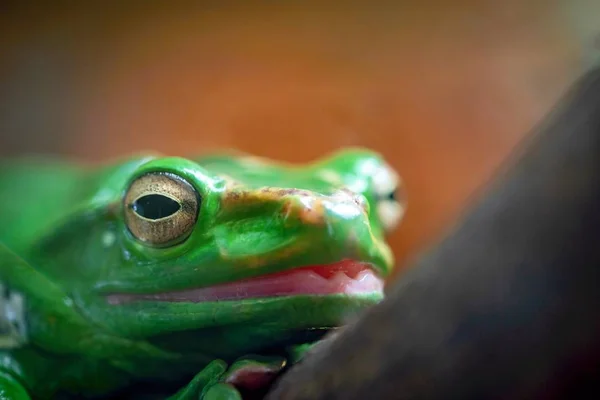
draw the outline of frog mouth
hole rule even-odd
[[[308,266],[208,287],[150,294],[111,294],[107,296],[108,303],[114,305],[142,300],[151,301],[178,302],[207,302],[302,295],[327,295],[342,294],[352,296],[383,293],[384,282],[375,272],[370,264],[351,260],[344,260],[333,264]]]

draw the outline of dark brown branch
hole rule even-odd
[[[388,299],[365,314],[362,318],[286,374],[267,398],[288,400],[353,399],[467,399],[500,398],[577,398],[576,394],[566,395],[564,391],[587,371],[594,373],[599,365],[600,319],[600,70],[587,75],[549,118],[510,170],[495,182],[484,198],[472,207],[451,235],[410,269],[390,291]]]

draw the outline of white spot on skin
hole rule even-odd
[[[381,166],[378,161],[377,161],[373,159],[369,159],[362,161],[358,167],[358,170],[361,175],[365,175],[365,176],[374,174],[375,173],[381,168]]]
[[[353,218],[358,216],[365,210],[361,207],[357,207],[357,204],[355,200],[355,195],[353,192],[345,190],[339,190],[334,193],[326,203],[326,207],[335,214],[345,219]]]
[[[253,156],[246,156],[244,157],[239,159],[238,162],[241,165],[248,168],[260,168],[266,166],[265,162],[262,158]]]
[[[343,203],[333,204],[331,208],[333,212],[345,219],[348,219],[359,216],[361,214],[361,210],[355,204]]]
[[[381,171],[381,164],[375,160],[371,159],[367,159],[362,161],[357,167],[357,171],[360,177],[351,182],[348,182],[347,185],[348,189],[356,193],[362,193],[366,192],[369,188],[369,182],[363,177],[370,176],[374,176]]]
[[[103,246],[107,248],[112,246],[114,243],[116,239],[115,234],[111,231],[106,231],[102,236],[102,242]]]
[[[344,184],[344,182],[340,174],[335,171],[329,169],[325,169],[318,172],[318,176],[324,181],[329,184],[333,186],[339,186]]]
[[[377,213],[380,221],[385,230],[388,232],[395,229],[405,214],[406,206],[403,199],[394,199],[396,200],[387,197],[396,191],[402,184],[401,178],[394,170],[387,166],[384,166],[379,168],[373,176],[373,186],[376,196],[380,198],[377,204]]]
[[[351,191],[355,192],[356,193],[363,193],[367,191],[368,189],[368,182],[364,179],[357,179],[347,185],[347,188]]]
[[[299,200],[305,208],[310,209],[312,210],[314,205],[315,199],[312,197],[307,196],[303,196],[299,198]]]
[[[310,196],[303,196],[299,199],[303,206],[300,212],[300,216],[303,222],[311,224],[319,224],[323,222],[323,213],[322,208],[319,202],[317,202],[315,198]]]
[[[390,231],[396,228],[398,224],[404,215],[405,209],[402,205],[397,202],[389,200],[384,200],[379,202],[377,206],[377,210],[378,216],[383,226],[386,231]]]
[[[375,192],[379,195],[386,195],[392,192],[397,188],[400,183],[400,179],[398,175],[391,168],[385,167],[381,167],[373,176],[373,183]]]

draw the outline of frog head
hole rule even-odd
[[[137,159],[106,170],[89,179],[81,190],[87,200],[86,212],[70,218],[46,246],[53,255],[46,272],[63,285],[86,318],[115,336],[149,343],[158,348],[188,357],[196,355],[225,358],[274,346],[302,342],[341,325],[365,308],[382,300],[384,281],[393,267],[394,258],[385,238],[402,219],[405,203],[400,178],[379,154],[363,149],[345,149],[306,165],[290,165],[242,154],[229,154],[193,159],[154,156]]]

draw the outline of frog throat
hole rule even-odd
[[[0,348],[3,349],[17,348],[23,346],[27,341],[27,328],[25,314],[25,297],[20,293],[10,289],[0,282]]]

